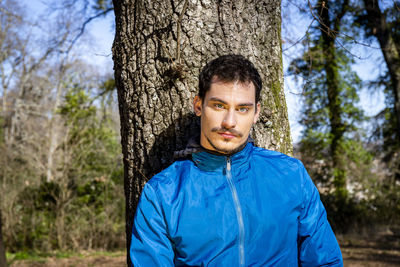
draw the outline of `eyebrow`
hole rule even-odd
[[[211,101],[213,101],[220,102],[226,105],[227,105],[229,104],[225,101],[216,97],[212,97],[208,100]],[[252,103],[240,103],[242,104],[238,104],[237,106],[244,107],[251,107],[255,105]]]

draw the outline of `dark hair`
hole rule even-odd
[[[233,82],[238,81],[244,83],[252,82],[255,88],[255,97],[256,103],[260,101],[260,94],[262,87],[262,81],[260,76],[257,70],[251,62],[241,55],[235,55],[231,54],[229,55],[224,55],[210,61],[202,70],[199,76],[199,92],[198,94],[201,99],[204,99],[206,92],[209,91],[214,78],[215,78],[219,81],[228,82]]]

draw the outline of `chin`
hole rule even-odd
[[[239,143],[235,142],[236,143],[231,143],[233,141],[228,141],[230,143],[226,143],[228,142],[226,141],[222,141],[215,144],[215,148],[217,148],[217,151],[223,153],[228,154],[232,154],[236,152],[241,148],[243,143]]]
[[[204,135],[205,145],[206,148],[220,153],[229,155],[238,152],[243,146],[246,143],[247,139],[237,137],[232,139],[225,139],[220,137],[222,136],[215,134],[210,136]]]

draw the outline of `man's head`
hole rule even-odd
[[[201,129],[200,142],[203,147],[207,149],[226,154],[232,154],[241,149],[246,142],[252,125],[257,121],[260,110],[260,105],[259,101],[262,84],[261,78],[252,63],[240,55],[225,55],[213,60],[206,65],[201,72],[199,78],[199,93],[194,100],[194,109],[197,116],[201,116]]]
[[[257,70],[252,63],[241,55],[225,55],[217,58],[209,62],[202,70],[199,76],[199,91],[198,96],[202,99],[204,99],[205,95],[210,89],[212,83],[216,80],[223,82],[233,82],[237,81],[241,83],[247,83],[252,82],[255,88],[255,101],[257,104],[260,100],[260,95],[262,87],[262,81],[260,76]]]

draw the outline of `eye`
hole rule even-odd
[[[214,107],[218,109],[223,109],[224,108],[222,104],[218,103],[216,103],[215,102]]]
[[[248,112],[249,108],[247,107],[241,107],[237,110],[241,113],[244,113]]]

